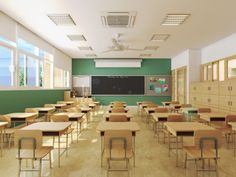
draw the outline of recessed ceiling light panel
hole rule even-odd
[[[86,41],[86,37],[85,39],[84,35],[67,35],[68,38],[72,41]]]
[[[47,17],[48,15],[49,19],[53,21],[56,25],[61,26],[67,26],[76,25],[74,21],[70,15],[71,14],[48,14]]]
[[[143,49],[146,50],[156,50],[160,47],[156,46],[147,46]]]
[[[90,50],[90,51],[93,50],[92,47],[88,46],[82,46],[77,48],[79,48],[79,50],[85,50],[83,51],[87,50],[85,51]]]
[[[161,24],[162,25],[179,25],[183,24],[190,15],[191,14],[167,14],[167,15]]]
[[[171,36],[168,34],[153,34],[153,35],[150,40],[153,41],[165,41]]]

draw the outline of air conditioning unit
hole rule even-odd
[[[117,28],[115,27],[122,28],[129,28],[133,27],[135,22],[137,12],[102,12],[101,18],[103,26],[106,27]]]
[[[142,59],[98,59],[94,60],[95,62],[95,67],[98,68],[141,68],[141,65]]]

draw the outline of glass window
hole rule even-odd
[[[44,64],[44,72],[43,83],[43,87],[46,88],[52,88],[52,63],[51,63],[47,61],[45,61]]]
[[[43,87],[44,73],[44,67],[43,62],[40,62],[39,71],[39,87]]]
[[[37,63],[35,59],[31,57],[27,57],[27,62],[26,77],[26,82],[27,86],[33,86],[33,87],[37,86]]]
[[[18,48],[19,48],[26,51],[38,56],[39,56],[39,48],[31,44],[24,40],[19,38],[17,41]]]
[[[16,43],[11,41],[12,40],[9,40],[1,36],[0,37],[0,41],[7,44],[12,46],[15,47],[16,47]]]
[[[219,79],[220,81],[224,81],[225,77],[225,67],[224,62],[225,64],[224,60],[220,60],[219,63]]]
[[[19,56],[19,86],[26,86],[26,64],[25,59],[26,61],[25,57],[26,59],[25,55],[21,54]]]
[[[204,66],[204,72],[203,70],[204,74],[204,81],[208,80],[207,79],[207,66]]]
[[[69,72],[68,71],[64,71],[64,87],[69,87]]]
[[[213,74],[212,64],[208,64],[210,65],[207,65],[207,80],[210,81],[211,81],[213,77],[212,78]]]
[[[55,72],[54,79],[54,86],[57,87],[63,87],[63,74],[64,74],[62,69],[58,68],[55,68],[54,71]]]
[[[12,84],[12,74],[11,69],[12,65],[13,51],[11,49],[0,46],[0,86],[11,86]]]
[[[228,78],[231,78],[236,77],[236,59],[232,59],[228,61]]]
[[[218,79],[218,63],[216,62],[214,63],[213,64],[213,81],[217,81]]]

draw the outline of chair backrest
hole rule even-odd
[[[194,142],[195,146],[199,147],[200,148],[203,153],[205,149],[216,149],[214,150],[218,151],[218,148],[221,147],[222,138],[222,134],[219,130],[213,129],[215,130],[199,130],[195,131],[194,136]],[[215,153],[218,155],[218,152]]]
[[[54,107],[52,108],[56,107],[52,104],[44,104],[44,107]]]
[[[147,105],[147,108],[157,108],[158,106],[158,105],[154,103],[151,103]]]
[[[188,108],[193,106],[190,104],[181,104],[181,108]]]
[[[66,115],[52,115],[50,118],[51,121],[56,122],[68,122],[69,121],[69,117]]]
[[[168,108],[164,107],[159,107],[155,109],[155,112],[158,113],[167,113],[168,112]]]
[[[198,111],[198,113],[210,113],[211,112],[211,108],[199,108]]]
[[[180,114],[176,114],[172,115],[168,115],[167,121],[170,122],[183,122],[184,120],[184,116]]]
[[[132,150],[132,131],[128,130],[106,130],[104,134],[104,144],[105,148],[110,149],[110,148],[123,149],[124,147],[124,142],[126,145],[126,149],[130,150],[131,148]]]
[[[114,113],[125,113],[125,109],[123,108],[112,108],[111,112]]]
[[[230,122],[236,122],[236,115],[227,115],[225,119],[226,125]]]
[[[67,112],[79,112],[77,108],[76,107],[72,107],[65,110]]]
[[[170,104],[180,104],[179,101],[171,101]]]
[[[125,115],[110,115],[109,117],[109,121],[112,122],[127,122],[128,120],[127,116]]]
[[[27,130],[17,129],[15,132],[14,137],[15,135],[15,146],[18,147],[21,140],[21,149],[33,149],[34,147],[34,139],[35,141],[35,148],[39,148],[42,147],[43,141],[42,131],[40,130]]]
[[[57,104],[64,104],[66,102],[62,101],[57,101]]]
[[[7,126],[8,128],[11,127],[11,118],[9,117],[4,115],[0,115],[0,122],[8,122]]]

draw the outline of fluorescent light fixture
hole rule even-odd
[[[85,39],[84,35],[67,35],[68,38],[72,41],[86,41],[86,37]]]
[[[183,24],[190,15],[191,14],[167,14],[167,15],[161,24],[162,25],[173,25],[175,26]]]
[[[96,58],[98,56],[95,54],[87,54],[84,56],[92,58]]]
[[[143,49],[146,50],[156,50],[160,47],[156,46],[147,46]]]
[[[150,40],[151,41],[158,41],[163,42],[161,41],[165,41],[171,36],[168,34],[153,34],[153,35]]]
[[[153,55],[151,54],[140,54],[139,58],[140,56],[140,58],[147,57],[151,57]]]
[[[95,67],[98,68],[140,68],[141,66],[142,59],[98,59],[94,60],[95,62]]]
[[[78,47],[79,49],[79,50],[85,51],[89,51],[87,50],[92,51],[93,50],[92,47],[88,46],[82,46]]]
[[[50,18],[49,19],[53,21],[53,23],[54,23],[59,26],[67,26],[76,25],[74,21],[70,15],[71,14],[50,14],[46,15]]]

